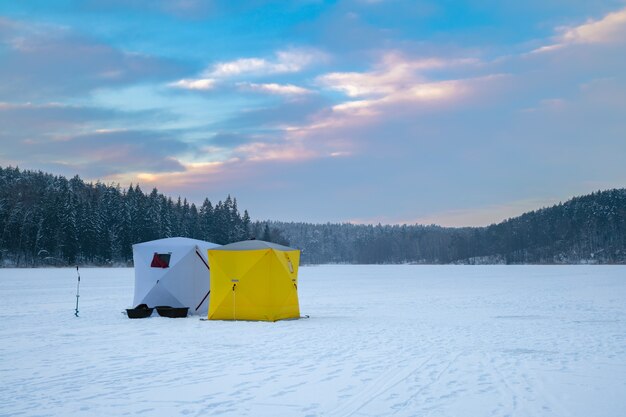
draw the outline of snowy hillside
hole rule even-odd
[[[302,313],[312,316],[308,319],[273,323],[200,321],[197,316],[184,319],[153,318],[132,321],[120,312],[132,303],[133,269],[82,269],[80,319],[73,316],[76,276],[72,269],[0,269],[0,289],[3,305],[0,322],[0,416],[211,416],[581,416],[624,416],[626,404],[626,266],[322,266],[301,268],[299,290]]]

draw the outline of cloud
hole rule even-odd
[[[69,105],[57,102],[39,103],[41,104],[27,102],[23,103],[0,102],[0,139],[6,142],[5,150],[12,148],[11,143],[25,139],[36,141],[45,138],[57,138],[65,136],[80,135],[90,131],[103,130],[114,130],[131,123],[136,126],[142,123],[152,123],[155,119],[166,120],[167,116],[161,111],[138,111],[128,112],[107,108],[88,106]]]
[[[609,13],[599,20],[589,20],[585,23],[577,26],[557,28],[558,35],[554,38],[554,43],[539,48],[532,51],[535,53],[549,52],[557,50],[569,45],[607,44],[626,43],[626,8]]]
[[[230,61],[218,62],[209,67],[198,78],[184,78],[167,85],[172,88],[201,91],[211,90],[220,85],[226,85],[232,79],[238,80],[274,75],[298,73],[312,66],[326,62],[327,56],[323,52],[313,49],[302,48],[298,49],[293,49],[279,51],[275,53],[273,58],[261,58],[257,57],[241,58]],[[254,83],[247,81],[240,81],[234,84],[241,89],[283,95],[298,95],[307,94],[309,90],[290,84],[266,83]]]
[[[591,20],[584,24],[573,28],[566,29],[560,38],[567,43],[607,43],[622,42],[626,41],[626,8],[624,9],[610,13],[600,20],[596,21]]]
[[[221,133],[214,136],[211,140],[211,144],[228,151],[228,156],[225,160],[233,159],[243,163],[247,163],[263,161],[269,161],[288,162],[312,159],[319,157],[330,157],[332,152],[321,147],[320,144],[311,144],[296,135],[291,135],[285,131],[278,130],[265,134],[231,134]]]
[[[286,71],[277,71],[276,64],[260,58],[241,58],[236,60],[227,62],[216,63],[211,70],[204,73],[209,76],[223,78],[242,74],[243,73],[261,73],[265,72],[269,73],[276,72],[288,72]]]
[[[188,163],[184,165],[184,170],[166,173],[134,171],[125,171],[108,175],[102,180],[117,182],[122,184],[139,182],[143,188],[150,187],[156,187],[162,192],[168,192],[180,195],[184,191],[188,192],[184,195],[188,198],[197,193],[197,202],[199,203],[205,198],[212,187],[217,187],[226,183],[225,177],[231,183],[238,178],[249,181],[249,177],[241,178],[247,175],[247,171],[237,169],[239,164],[235,160],[228,162],[221,161],[198,163]]]
[[[254,162],[261,161],[275,161],[290,162],[311,159],[319,156],[318,151],[299,140],[293,141],[286,140],[279,143],[275,143],[257,142],[243,145],[238,147],[234,150],[236,155],[240,155],[245,160]]]
[[[205,197],[217,194],[218,196],[238,190],[238,198],[246,194],[243,190],[251,190],[255,193],[270,195],[282,199],[295,194],[291,191],[286,194],[282,191],[279,197],[271,193],[291,188],[307,178],[301,178],[297,175],[284,175],[285,169],[297,169],[302,166],[314,166],[310,162],[326,155],[326,159],[339,160],[344,154],[320,153],[319,148],[295,139],[276,138],[269,142],[249,142],[236,147],[230,157],[218,161],[202,162],[182,162],[184,170],[173,172],[144,172],[138,173],[128,172],[112,175],[105,179],[112,181],[119,181],[124,183],[141,181],[142,186],[156,186],[162,191],[181,194],[200,202]]]
[[[498,75],[491,75],[473,78],[435,81],[428,79],[427,74],[431,71],[456,67],[475,66],[479,60],[471,59],[444,59],[440,58],[410,59],[396,52],[392,52],[384,55],[373,71],[364,72],[338,72],[326,74],[318,77],[317,82],[325,88],[343,92],[346,96],[360,99],[340,103],[333,106],[333,112],[365,116],[375,115],[381,107],[404,103],[438,103],[457,100],[474,90],[476,85],[498,77]]]
[[[440,102],[456,98],[457,99],[469,92],[471,87],[471,82],[476,80],[452,80],[448,81],[425,83],[421,83],[409,86],[402,90],[396,90],[378,99],[350,101],[333,106],[333,111],[358,115],[372,115],[376,113],[376,109],[381,107],[403,103],[427,103]]]
[[[379,96],[390,94],[425,80],[423,73],[429,70],[445,68],[455,66],[476,64],[477,60],[469,59],[445,60],[440,58],[410,59],[397,52],[389,52],[384,55],[373,71],[367,72],[339,72],[331,73],[318,77],[318,82],[323,86],[343,92],[350,97]]]
[[[241,89],[250,91],[273,94],[282,95],[293,96],[310,94],[313,92],[308,89],[291,84],[263,83],[259,84],[255,83],[242,82],[237,84]]]
[[[83,134],[68,136],[59,136],[51,138],[44,137],[15,141],[3,149],[12,163],[21,165],[28,164],[36,164],[37,168],[45,169],[50,166],[56,170],[63,169],[63,174],[72,175],[80,173],[90,179],[96,179],[126,172],[179,172],[185,169],[179,161],[179,156],[193,149],[188,144],[165,132],[158,132],[131,130],[110,130],[105,129]]]
[[[53,137],[61,133],[68,134],[76,133],[91,125],[105,125],[113,121],[131,117],[136,120],[146,115],[140,113],[126,114],[114,110],[91,107],[72,106],[54,102],[38,104],[28,103],[16,103],[0,102],[0,138],[7,142],[23,139],[36,139],[42,137]],[[4,149],[11,148],[10,144],[6,144]]]
[[[204,72],[204,76],[214,78],[228,78],[246,75],[260,75],[294,73],[299,72],[310,66],[321,63],[326,61],[327,57],[323,52],[313,49],[290,49],[276,52],[274,57],[270,59],[254,57],[250,58],[240,58],[232,61],[218,62]]]
[[[126,112],[105,108],[71,105],[56,102],[42,103],[20,103],[0,102],[0,164],[33,168],[71,176],[79,173],[91,179],[102,178],[112,174],[141,168],[145,170],[164,172],[179,171],[184,168],[178,161],[179,157],[192,149],[188,144],[178,139],[178,132],[146,131],[139,128],[125,130],[124,126],[153,125],[154,119],[165,120],[161,111],[144,111]]]
[[[39,100],[49,101],[84,94],[98,88],[131,84],[139,81],[143,82],[171,78],[182,70],[178,63],[168,60],[120,50],[62,27],[5,20],[0,31],[0,47],[4,46],[0,68],[0,100],[20,101]]]
[[[105,179],[126,182],[141,180],[141,184],[148,184],[164,190],[180,190],[185,189],[195,195],[199,189],[226,189],[230,187],[247,186],[252,178],[260,181],[259,187],[264,189],[280,182],[280,175],[273,178],[268,175],[268,171],[281,171],[287,165],[293,167],[298,164],[322,158],[327,159],[336,159],[349,156],[349,152],[336,143],[329,143],[324,140],[312,142],[306,138],[288,131],[276,130],[265,134],[219,133],[210,138],[210,141],[203,141],[187,150],[183,149],[182,153],[193,154],[197,161],[192,161],[188,156],[184,158],[176,157],[176,161],[181,164],[182,169],[166,170],[168,169],[155,170],[149,165],[134,165],[132,170],[112,172]],[[210,161],[203,160],[214,156],[218,157]]]
[[[204,91],[213,89],[215,86],[216,80],[211,78],[202,78],[198,79],[182,79],[178,81],[174,82],[168,84],[168,86],[181,89],[191,90],[195,90]]]

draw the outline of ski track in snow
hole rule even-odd
[[[76,277],[72,269],[0,269],[0,294],[4,308],[0,313],[0,416],[307,416],[352,417],[375,416],[493,416],[624,417],[626,411],[626,267],[622,266],[321,266],[301,268],[299,289],[302,314],[311,315],[309,319],[273,323],[200,321],[196,315],[185,319],[152,318],[132,321],[120,312],[133,301],[133,269],[81,269],[80,318],[73,317]]]

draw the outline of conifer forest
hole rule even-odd
[[[240,211],[236,198],[229,196],[214,204],[206,198],[199,207],[179,196],[175,199],[159,193],[157,188],[145,193],[137,184],[127,188],[100,183],[86,183],[77,176],[70,179],[41,172],[0,167],[0,266],[132,265],[132,244],[166,237],[183,236],[222,244],[255,238],[291,246],[302,250],[302,262],[310,264],[335,263],[383,264],[390,263],[536,264],[577,263],[626,263],[626,188],[600,191],[484,227],[449,228],[432,225],[389,225],[323,224],[271,221],[252,221],[247,210]]]

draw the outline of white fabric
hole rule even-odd
[[[210,272],[207,268],[207,250],[220,246],[213,243],[187,238],[176,237],[157,240],[133,245],[133,254],[135,274],[135,283],[133,307],[143,303],[151,307],[166,305],[174,307],[189,307],[189,314],[207,314],[209,297],[206,298],[198,310],[195,309],[210,289]],[[150,267],[155,253],[164,254],[171,253],[169,268]]]

